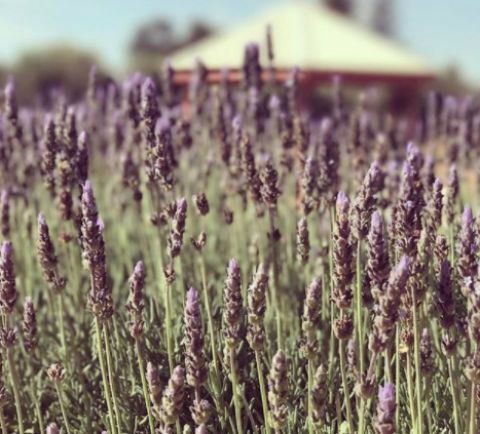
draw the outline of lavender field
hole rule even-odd
[[[478,267],[479,223],[477,217],[480,146],[480,105],[477,97],[458,99],[432,92],[420,95],[416,120],[391,115],[370,90],[360,93],[354,103],[346,99],[339,79],[329,86],[329,113],[318,120],[296,102],[301,72],[294,70],[286,83],[276,80],[274,67],[262,68],[257,45],[246,46],[241,82],[233,85],[226,70],[216,85],[208,85],[206,67],[199,61],[187,92],[176,84],[176,73],[167,63],[157,78],[134,74],[122,82],[102,80],[93,68],[81,101],[71,101],[59,90],[48,103],[17,104],[14,76],[0,93],[0,224],[2,239],[0,262],[1,361],[0,418],[2,433],[128,433],[293,433],[439,433],[479,433],[480,365],[480,295]]]

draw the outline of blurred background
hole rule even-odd
[[[171,59],[174,68],[185,72],[184,80],[188,81],[189,72],[195,68],[195,57],[201,57],[207,66],[217,70],[223,67],[239,70],[242,59],[242,46],[252,40],[265,45],[265,38],[258,31],[266,32],[266,26],[271,23],[274,43],[274,62],[279,71],[300,67],[308,83],[304,89],[310,99],[317,97],[317,104],[321,104],[321,83],[340,73],[353,86],[369,83],[383,85],[394,96],[414,94],[423,86],[433,86],[449,93],[459,94],[476,89],[480,81],[480,60],[476,53],[480,29],[477,23],[480,12],[480,0],[303,0],[176,0],[90,0],[76,1],[54,0],[0,0],[0,85],[13,73],[17,83],[20,101],[28,102],[61,86],[74,99],[82,95],[91,64],[96,64],[104,77],[121,78],[134,71],[158,75],[165,58]]]

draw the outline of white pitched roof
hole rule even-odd
[[[271,24],[276,66],[280,68],[290,68],[297,66],[304,70],[329,71],[360,73],[428,76],[435,73],[422,59],[392,40],[385,38],[360,24],[337,13],[324,6],[296,0],[289,2],[268,11],[263,15],[236,27],[208,38],[175,53],[171,58],[172,66],[177,69],[193,69],[195,59],[199,58],[210,68],[215,69],[239,67],[242,62],[244,45],[249,42],[257,42],[261,45],[262,61],[266,61],[266,25]]]

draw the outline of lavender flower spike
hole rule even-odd
[[[395,413],[396,409],[395,394],[395,386],[392,384],[387,384],[384,386],[379,388],[377,410],[377,416],[375,424],[375,431],[379,434],[395,434],[396,431],[395,426]]]
[[[395,268],[395,274],[398,278],[398,282],[405,282],[408,277],[409,270],[411,262],[411,258],[404,254]]]
[[[12,313],[18,296],[15,281],[15,276],[13,258],[13,249],[11,241],[5,241],[2,245],[0,252],[0,309],[2,313],[8,315]]]
[[[187,293],[186,309],[189,310],[197,306],[199,297],[198,292],[195,288],[191,287],[190,288]]]
[[[57,425],[58,424],[52,423],[47,426],[46,431],[47,434],[60,434],[60,431]]]
[[[379,401],[378,408],[382,410],[384,414],[393,417],[395,410],[396,406],[395,399],[395,386],[392,384],[386,384],[384,387],[380,386],[378,395]]]
[[[375,211],[372,215],[371,223],[372,227],[376,229],[377,230],[381,230],[383,226],[383,219],[379,211]]]
[[[464,227],[466,228],[472,225],[473,223],[473,213],[471,208],[467,206],[464,211],[462,215],[462,227]]]
[[[348,214],[349,206],[349,200],[345,193],[346,192],[340,191],[337,196],[336,206],[337,210],[337,213],[342,214]]]

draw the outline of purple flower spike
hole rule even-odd
[[[156,87],[154,81],[149,77],[147,77],[144,81],[141,88],[142,96],[145,97],[149,96],[149,94],[155,94],[156,90]]]
[[[235,131],[239,131],[242,127],[242,119],[240,115],[236,115],[232,121],[232,127]]]
[[[395,386],[389,383],[384,386],[379,388],[378,399],[379,397],[379,401],[378,408],[383,412],[385,416],[393,416],[395,412],[396,407],[395,398]]]
[[[347,214],[349,210],[349,200],[345,193],[341,190],[338,194],[336,204],[337,212],[340,214]]]
[[[198,304],[198,292],[194,287],[190,287],[190,288],[187,293],[187,297],[186,306],[187,310],[191,310],[195,306]]]
[[[187,202],[185,198],[182,198],[177,201],[177,214],[185,214],[187,210]]]
[[[170,128],[170,124],[169,120],[165,117],[160,117],[156,123],[155,128],[155,133],[156,135],[160,135],[169,130]]]
[[[399,275],[404,275],[402,274],[408,273],[411,261],[409,257],[407,255],[403,255],[398,264],[396,268],[396,270]]]
[[[405,161],[403,168],[403,177],[407,179],[412,177],[413,173],[413,169],[410,163],[406,162]]]
[[[145,269],[143,261],[142,262],[141,260],[137,262],[134,269],[134,274],[139,275],[144,275],[145,273]]]
[[[82,130],[79,135],[78,138],[78,140],[79,144],[84,145],[87,143],[88,137],[87,132]]]
[[[375,178],[379,175],[381,170],[378,162],[376,160],[374,161],[373,161],[369,168],[370,176],[374,178]]]
[[[274,94],[273,94],[270,99],[269,104],[269,108],[272,110],[278,110],[280,107],[281,103],[279,98],[278,95]]]
[[[91,203],[94,199],[92,186],[90,181],[88,180],[86,180],[83,187],[82,198],[82,200],[86,203]]]
[[[46,219],[43,213],[41,211],[38,215],[38,225],[41,226],[45,226],[46,224]]]
[[[330,118],[326,117],[327,118],[323,118],[320,125],[320,131],[322,135],[324,135],[328,133],[331,130],[332,126],[332,122]]]
[[[462,215],[462,227],[466,227],[464,228],[471,226],[473,223],[473,213],[471,208],[467,206],[464,210],[464,211]]]
[[[381,229],[383,225],[383,218],[380,212],[379,211],[375,211],[372,215],[372,218],[371,223],[372,227],[376,229],[377,230],[381,230]]]
[[[99,231],[102,232],[103,232],[105,228],[105,224],[102,218],[99,217],[97,221],[97,226]]]
[[[11,258],[13,251],[13,249],[11,241],[5,241],[2,245],[0,253],[1,259],[3,261],[9,260]]]
[[[10,78],[5,86],[5,90],[4,91],[6,98],[11,98],[14,96],[15,92],[15,83],[13,79],[11,78]]]
[[[449,183],[450,183],[456,180],[457,176],[457,169],[456,164],[451,164],[449,170],[448,175],[448,179]]]
[[[228,269],[228,273],[235,274],[239,273],[240,272],[240,268],[238,263],[236,259],[234,258],[232,258],[229,262]]]
[[[259,49],[258,44],[253,42],[249,43],[245,46],[245,56],[249,59],[254,59],[258,57]]]
[[[414,157],[421,152],[419,150],[415,143],[411,141],[407,144],[407,154],[409,158]]]

